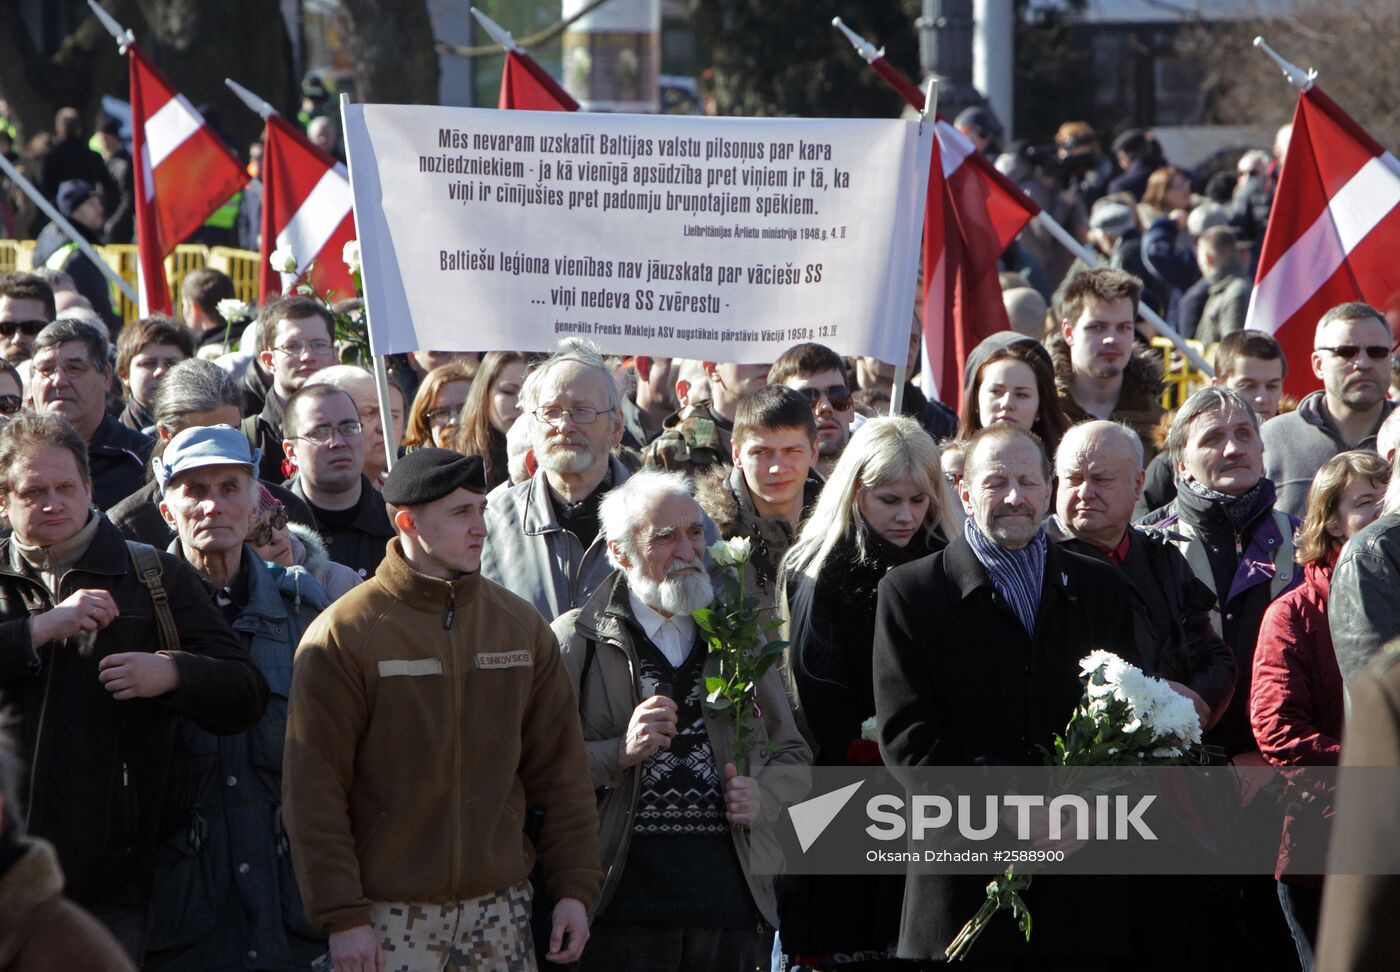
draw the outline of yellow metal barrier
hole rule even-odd
[[[35,249],[35,241],[31,240],[22,240],[17,242],[17,246],[18,252],[16,269],[23,271],[32,271],[33,267],[32,255]]]
[[[0,241],[0,273],[10,272],[18,269],[19,249],[19,241],[6,239]]]
[[[181,287],[184,277],[193,270],[206,266],[210,248],[201,244],[179,244],[174,252],[165,258],[165,271],[171,298],[171,305],[176,316],[181,314]]]
[[[109,244],[95,247],[106,263],[124,279],[134,292],[139,292],[137,248],[134,244]],[[114,308],[125,324],[137,319],[139,315],[137,304],[118,288],[112,288]]]
[[[1179,407],[1191,393],[1209,384],[1210,379],[1205,373],[1194,368],[1185,356],[1177,353],[1171,340],[1164,337],[1155,337],[1150,344],[1162,353],[1164,388],[1161,400],[1164,408],[1171,410]],[[1214,344],[1208,350],[1198,341],[1188,339],[1187,344],[1208,361],[1213,360]]]
[[[236,297],[245,303],[257,304],[259,289],[260,254],[252,251],[219,246],[210,247],[207,265],[228,275],[233,281]]]

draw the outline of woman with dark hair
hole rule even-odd
[[[1261,752],[1270,764],[1280,766],[1335,766],[1339,762],[1344,714],[1343,683],[1328,626],[1328,596],[1333,569],[1344,543],[1379,516],[1391,473],[1389,464],[1370,450],[1343,452],[1325,463],[1313,477],[1304,520],[1296,538],[1296,558],[1305,573],[1303,583],[1271,603],[1264,615],[1254,656],[1249,703],[1250,723]],[[1289,814],[1285,817],[1276,874],[1279,899],[1305,972],[1312,971],[1322,893],[1322,877],[1289,872],[1289,849],[1303,832],[1317,834],[1318,820],[1306,827]]]
[[[958,438],[964,440],[980,429],[999,421],[1011,422],[1033,432],[1041,439],[1048,454],[1052,456],[1069,424],[1060,407],[1055,387],[1053,367],[1048,351],[1033,339],[1005,330],[982,341],[967,360]]]
[[[454,448],[463,453],[482,457],[485,464],[488,491],[509,479],[506,435],[520,413],[518,397],[528,366],[525,354],[513,351],[496,351],[485,354],[463,407]]]

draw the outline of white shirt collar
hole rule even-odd
[[[629,598],[634,618],[646,634],[653,642],[657,641],[659,632],[668,624],[672,625],[678,632],[686,636],[692,636],[694,632],[694,619],[688,615],[667,617],[644,603],[635,592],[629,589]]]

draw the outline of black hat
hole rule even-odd
[[[70,217],[75,210],[90,198],[97,194],[97,189],[92,183],[81,179],[71,179],[63,182],[59,185],[56,196],[56,202],[58,210],[65,218]]]
[[[1023,344],[1033,349],[1037,357],[1043,357],[1043,361],[1053,369],[1052,361],[1047,350],[1035,339],[1011,329],[994,333],[983,340],[969,355],[965,366],[964,389],[970,390],[979,369],[995,353],[1010,346]]]
[[[483,460],[478,456],[466,455],[450,450],[429,447],[412,451],[397,461],[386,478],[382,492],[386,502],[395,506],[411,506],[433,502],[460,488],[483,494],[487,492]]]

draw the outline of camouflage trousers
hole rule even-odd
[[[383,944],[385,972],[537,972],[531,930],[531,887],[524,881],[506,890],[463,901],[443,904],[377,903],[372,906],[372,923]]]

